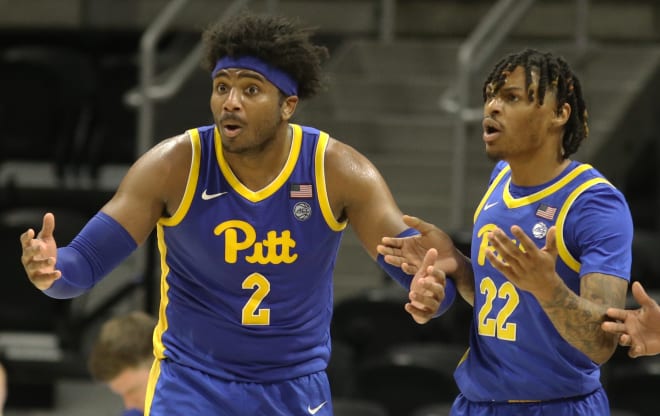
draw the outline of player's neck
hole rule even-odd
[[[541,185],[550,181],[561,174],[570,163],[570,159],[558,160],[547,159],[549,160],[533,161],[509,162],[511,167],[511,177],[512,183],[518,186],[536,186]]]
[[[274,138],[268,142],[266,146],[258,152],[234,155],[229,155],[225,154],[225,158],[238,180],[250,190],[255,191],[262,189],[276,179],[284,167],[288,159],[291,149],[293,134],[293,129],[286,123],[284,123],[277,131]]]

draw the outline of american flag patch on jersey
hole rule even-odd
[[[290,198],[312,198],[313,192],[312,194],[312,189],[313,189],[311,184],[290,184]]]
[[[546,204],[542,203],[543,204],[540,204],[536,212],[536,216],[550,220],[552,220],[553,219],[557,209],[556,207],[552,207]]]

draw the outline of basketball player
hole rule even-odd
[[[135,311],[127,314],[111,318],[104,323],[93,345],[88,361],[88,367],[93,378],[108,385],[113,392],[122,398],[126,410],[122,416],[137,416],[143,414],[150,369],[154,360],[152,339],[156,320],[143,311]]]
[[[64,298],[76,296],[90,288],[131,253],[156,228],[162,268],[160,318],[154,334],[155,362],[151,372],[145,407],[146,415],[332,415],[331,393],[325,371],[330,353],[330,322],[333,305],[332,274],[342,233],[349,223],[367,251],[410,292],[406,310],[421,324],[452,300],[452,286],[444,287],[444,273],[433,268],[436,253],[430,252],[419,274],[413,277],[377,258],[376,246],[383,236],[417,233],[407,227],[387,185],[375,167],[359,152],[322,131],[290,122],[299,100],[315,96],[321,85],[321,64],[328,50],[311,42],[309,31],[286,19],[245,15],[211,27],[202,35],[205,46],[204,64],[212,76],[210,106],[215,124],[192,129],[158,144],[133,164],[113,197],[85,227],[69,246],[57,249],[53,238],[54,216],[47,212],[39,235],[30,229],[21,236],[23,265],[32,283],[51,297]]]
[[[660,354],[660,307],[654,299],[649,296],[639,282],[633,282],[632,287],[632,292],[635,299],[641,306],[638,310],[628,310],[617,308],[608,308],[607,315],[611,318],[617,320],[617,322],[607,321],[602,323],[602,329],[608,332],[619,336],[619,344],[623,346],[630,347],[628,353],[630,357],[635,358],[642,356],[647,356]]]
[[[607,308],[624,306],[631,264],[632,221],[628,206],[622,194],[591,166],[570,159],[588,133],[586,108],[579,80],[564,60],[552,54],[528,49],[501,59],[484,82],[483,138],[487,155],[498,162],[491,176],[487,190],[475,212],[470,259],[461,255],[447,235],[431,224],[406,216],[406,223],[420,231],[421,235],[405,239],[385,238],[378,250],[389,263],[412,272],[427,249],[433,247],[449,267],[444,266],[462,296],[474,309],[470,335],[470,349],[454,371],[460,393],[452,407],[451,415],[609,415],[608,399],[599,379],[601,365],[611,357],[617,345],[616,338],[601,329]]]

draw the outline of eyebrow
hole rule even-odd
[[[505,92],[515,90],[524,90],[524,87],[518,86],[503,86],[498,90],[501,92]]]

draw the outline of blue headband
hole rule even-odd
[[[218,60],[212,72],[212,78],[215,78],[219,71],[226,68],[240,68],[252,70],[257,72],[264,76],[267,80],[273,84],[287,96],[297,95],[298,86],[296,81],[290,75],[258,58],[253,56],[242,56],[238,57],[228,56],[224,56]]]

